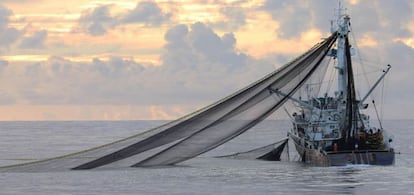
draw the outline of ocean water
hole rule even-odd
[[[215,158],[214,156],[229,154],[247,150],[274,142],[285,137],[290,125],[288,121],[266,121],[230,142],[194,159],[186,161],[175,166],[159,168],[115,168],[103,170],[69,171],[26,173],[4,172],[0,173],[0,194],[390,194],[414,194],[414,130],[414,120],[390,120],[384,122],[384,126],[394,138],[393,146],[397,152],[395,166],[373,166],[365,165],[338,167],[314,167],[305,165],[297,161],[298,157],[291,144],[289,152],[289,162],[286,156],[282,162],[270,162],[255,160],[250,160]],[[164,123],[167,121],[143,121],[91,122],[83,121],[81,122],[0,122],[0,166],[22,163],[71,153],[108,143],[146,130]]]

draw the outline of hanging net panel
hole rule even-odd
[[[132,136],[109,144],[72,154],[30,163],[6,167],[2,170],[22,170],[27,171],[72,169],[77,170],[90,169],[107,166],[116,163],[137,167],[146,166],[159,166],[172,165],[192,158],[215,148],[243,133],[263,120],[279,108],[320,68],[325,56],[336,40],[336,33],[316,45],[299,57],[263,78],[227,97],[213,104],[179,119],[143,133]]]

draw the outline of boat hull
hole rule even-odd
[[[393,151],[377,150],[373,151],[367,150],[363,151],[347,151],[339,152],[327,153],[327,156],[329,160],[330,166],[344,166],[350,164],[358,164],[381,165],[393,165],[394,161],[395,155]]]
[[[301,157],[302,161],[308,164],[316,166],[343,166],[355,164],[356,165],[360,164],[371,165],[393,165],[395,160],[395,154],[393,150],[363,150],[347,151],[329,152],[321,151],[316,149],[306,148],[301,142],[296,139],[292,139],[295,145],[296,149]]]

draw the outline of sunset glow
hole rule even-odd
[[[251,0],[247,1],[233,0],[220,1],[204,0],[148,0],[144,1],[132,0],[117,1],[113,0],[91,1],[82,0],[62,1],[43,0],[39,1],[6,1],[0,4],[0,69],[1,75],[0,120],[122,120],[145,119],[174,119],[227,95],[282,65],[308,49],[330,34],[330,20],[337,5],[336,1],[321,0],[315,1],[291,1]],[[393,54],[388,49],[395,48],[414,49],[414,36],[413,13],[404,9],[414,8],[412,1],[403,1],[393,4],[381,5],[388,2],[376,0],[371,3],[357,0],[343,1],[354,19],[352,23],[358,34],[355,38],[360,49],[378,50],[381,54],[380,59],[389,61]],[[408,63],[409,59],[399,58],[402,64]],[[392,117],[399,118],[397,111]]]

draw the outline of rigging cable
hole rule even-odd
[[[377,71],[373,71],[367,72],[365,68],[366,64],[365,64],[361,54],[358,55],[358,59],[360,63],[363,74],[365,79],[368,86],[368,88],[372,86],[371,85],[367,76],[368,74],[376,72]],[[351,31],[352,39],[355,45],[355,49],[356,47],[357,51],[361,51],[358,46],[358,44],[356,40],[356,37],[352,28],[352,26],[350,26]],[[375,99],[371,93],[370,96],[373,101]],[[376,66],[372,66],[375,67],[377,69],[379,68]],[[374,63],[377,64],[379,63]],[[359,75],[358,73],[357,75]]]
[[[387,94],[386,94],[388,90],[387,91],[387,87],[388,81],[385,80],[389,78],[390,77],[385,77],[382,82],[383,82],[382,88],[381,99],[381,121],[385,120],[384,119],[384,105],[386,101]]]
[[[384,111],[383,107],[384,103],[384,94],[385,86],[385,82],[383,79],[382,84],[381,96],[380,109],[380,113],[381,121],[383,121],[384,114],[383,109]]]
[[[383,129],[381,120],[378,113],[376,105],[374,100],[372,100],[372,101],[376,114],[380,127],[380,129]]]
[[[383,129],[382,122],[381,122],[383,119],[383,109],[380,110],[381,112],[379,116],[378,112],[373,95],[372,94],[368,95],[371,97],[372,101],[379,124],[381,129]],[[360,55],[358,55],[359,61],[360,61],[362,70],[364,74],[363,74],[369,88],[371,86],[367,76],[367,73],[365,69],[365,64],[363,63],[362,56]],[[382,108],[383,107],[384,97],[384,91],[385,85],[383,80],[382,86],[380,107]],[[352,27],[350,27],[351,29],[351,33],[353,41],[357,50],[360,51],[358,47],[357,43]]]
[[[382,119],[381,119],[383,122],[385,115],[384,113],[385,109],[385,105],[387,100],[387,96],[389,89],[388,91],[389,82],[389,78],[390,78],[387,74],[386,76],[383,80],[382,98],[381,113],[382,111]]]
[[[365,65],[363,62],[361,55],[357,55],[360,62],[362,71],[365,74],[363,74],[366,81],[368,85],[369,88],[371,86],[368,78],[366,74]],[[360,51],[357,43],[355,35],[351,26],[350,26],[352,38],[355,45],[355,48],[359,51]],[[374,98],[373,99],[371,95],[370,95],[373,100]]]

